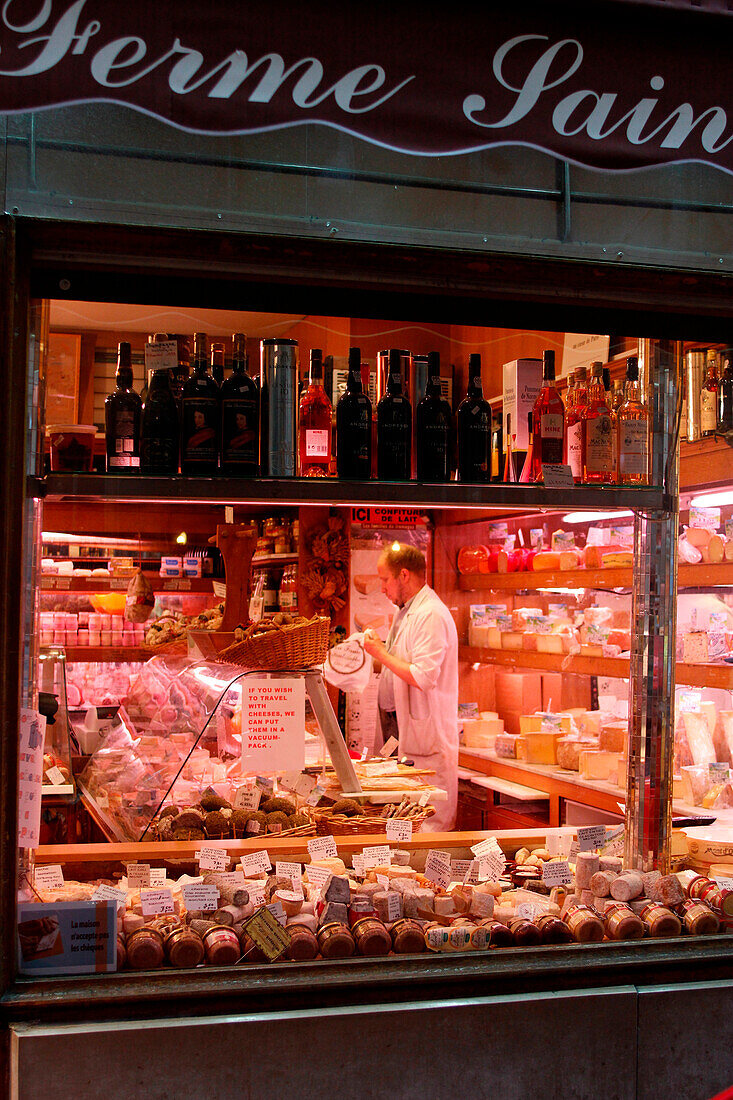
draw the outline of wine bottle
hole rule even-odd
[[[543,353],[543,380],[542,387],[535,403],[532,416],[533,459],[529,477],[530,481],[542,481],[542,465],[546,463],[557,464],[562,463],[564,455],[564,418],[565,408],[555,383],[555,352],[546,349]]]
[[[221,413],[222,471],[229,476],[256,476],[259,471],[259,389],[247,371],[246,336],[242,333],[233,333],[232,373],[221,385]]]
[[[613,465],[611,412],[606,400],[606,393],[603,382],[603,364],[595,361],[591,366],[591,381],[588,391],[588,402],[583,411],[582,417],[583,433],[582,441],[583,449],[583,484],[610,484],[614,476]]]
[[[379,480],[410,480],[412,427],[412,412],[409,400],[404,396],[401,370],[403,353],[400,349],[390,349],[388,361],[388,374],[385,394],[380,400],[377,407],[377,470]]]
[[[106,470],[111,473],[138,473],[140,465],[140,437],[142,402],[140,396],[133,389],[133,375],[130,343],[123,341],[118,344],[116,379],[116,388],[105,400]]]
[[[220,387],[224,381],[225,359],[225,345],[221,342],[212,342],[210,349],[210,355],[211,373],[213,378]]]
[[[299,406],[299,461],[300,477],[325,477],[329,475],[329,467],[331,459],[331,441],[332,407],[323,385],[323,372],[322,349],[313,348],[310,353],[309,382],[300,399]]]
[[[484,483],[494,479],[492,475],[493,456],[492,443],[492,419],[491,406],[483,397],[481,374],[481,356],[476,353],[469,355],[469,376],[467,394],[457,409],[458,454],[458,481]],[[496,468],[498,473],[499,463],[497,454]]]
[[[438,352],[429,352],[428,357],[428,374],[425,395],[416,406],[417,479],[422,482],[445,482],[450,480],[451,466],[451,438],[452,416],[451,407],[441,394],[440,369],[440,356]]]
[[[193,372],[184,385],[181,402],[182,407],[181,424],[181,465],[183,474],[195,476],[212,476],[218,473],[220,442],[220,392],[218,386],[209,372],[206,351],[206,334],[198,332],[194,334],[194,357]]]
[[[587,372],[585,367],[575,369],[573,392],[573,400],[566,409],[566,459],[572,470],[574,482],[578,484],[583,481],[582,454],[583,412],[588,400],[588,393],[586,383]]]
[[[706,373],[703,383],[700,396],[700,424],[702,437],[709,437],[714,435],[717,427],[718,396],[717,355],[714,348],[707,351]]]
[[[368,396],[364,394],[361,373],[361,352],[359,347],[349,348],[347,387],[337,403],[336,414],[336,451],[337,473],[339,478],[355,480],[368,480],[371,475],[371,463],[372,407]]]
[[[638,379],[638,360],[636,356],[627,358],[625,402],[620,406],[617,415],[617,429],[618,483],[644,485],[648,483],[648,410],[642,401]]]
[[[720,375],[718,390],[718,409],[717,430],[722,433],[733,432],[733,347],[727,347],[722,354],[722,369]]]
[[[500,483],[503,477],[504,461],[503,426],[501,413],[492,417],[491,446],[491,465],[490,480],[494,483]]]
[[[140,456],[141,471],[145,474],[163,476],[177,474],[179,466],[179,447],[180,435],[178,410],[171,386],[171,371],[167,369],[158,369],[153,372],[142,414]]]

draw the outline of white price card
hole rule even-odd
[[[332,873],[325,868],[308,865],[307,870],[309,886],[315,887],[322,894],[327,887],[333,877]]]
[[[389,845],[376,845],[374,846],[368,846],[363,849],[364,865],[365,869],[368,870],[376,866],[389,866],[391,863],[391,853]]]
[[[281,926],[285,926],[287,918],[282,905],[279,901],[265,906],[265,907],[275,918]]]
[[[221,871],[227,871],[229,863],[229,856],[226,850],[211,846],[202,846],[197,855],[200,870]]]
[[[537,915],[537,907],[532,903],[525,902],[518,904],[515,911],[517,917],[532,921],[534,920]]]
[[[425,866],[425,876],[436,885],[443,888],[447,888],[451,880],[451,876],[450,859],[445,859],[445,853],[434,850],[430,850],[427,855]]]
[[[165,868],[155,868],[151,867],[150,872],[150,878],[149,885],[153,888],[159,888],[164,887],[166,879],[166,872]]]
[[[387,920],[391,922],[399,919],[402,914],[402,910],[401,897],[396,891],[388,892],[387,903]]]
[[[543,864],[542,873],[542,878],[544,883],[549,886],[561,885],[565,884],[572,883],[573,877],[566,860],[560,861],[548,861]]]
[[[276,861],[275,870],[278,879],[285,879],[291,882],[294,887],[299,887],[302,879],[302,868],[300,863],[284,861]]]
[[[367,746],[365,745],[362,750],[360,758],[361,763],[367,761],[369,751]]]
[[[502,855],[504,855],[495,837],[489,837],[472,846],[471,850],[478,859],[482,858],[492,852]]]
[[[160,889],[158,890],[141,890],[141,901],[143,916],[154,916],[160,914],[174,913],[174,905],[171,889]]]
[[[354,853],[352,856],[352,868],[355,876],[361,878],[365,878],[366,871],[364,857],[362,853]]]
[[[288,789],[300,797],[305,798],[312,792],[316,784],[315,777],[302,772],[291,772],[281,778],[280,784]]]
[[[267,850],[261,850],[251,853],[246,853],[241,856],[241,864],[245,877],[268,872],[272,866]]]
[[[505,858],[502,853],[490,852],[477,861],[476,877],[479,882],[489,881],[493,882],[497,882],[505,872],[506,864]]]
[[[176,340],[166,340],[146,344],[144,350],[145,368],[147,372],[157,369],[176,369],[178,365],[178,346]]]
[[[68,781],[64,775],[56,765],[55,765],[46,770],[46,776],[51,784],[56,786],[65,785]]]
[[[733,890],[733,879],[725,877],[719,876],[714,876],[714,880],[721,889],[729,890]]]
[[[568,861],[574,863],[576,862],[576,858],[580,849],[579,844],[577,840],[572,840],[569,846],[567,857]]]
[[[555,831],[551,831],[546,834],[545,843],[545,847],[549,855],[552,857],[560,855],[560,847],[561,841],[559,833]]]
[[[389,888],[390,881],[388,876],[380,874],[377,874],[376,877],[377,882],[384,890],[388,890]]]
[[[542,463],[542,475],[545,487],[555,489],[574,488],[575,485],[572,470],[570,465],[560,464],[554,464]]]
[[[325,788],[319,784],[317,784],[305,800],[305,804],[311,806],[315,807],[321,799],[324,793]]]
[[[262,791],[258,786],[243,785],[236,790],[234,798],[234,807],[243,809],[257,811],[262,797]]]
[[[127,891],[115,888],[105,883],[102,883],[95,888],[90,900],[93,902],[113,900],[117,903],[117,910],[125,908],[127,899]]]
[[[425,807],[430,799],[430,791],[425,791],[420,797],[418,804],[421,807]]]
[[[150,865],[143,863],[127,864],[127,881],[129,889],[138,889],[150,887]]]
[[[477,861],[471,860],[451,860],[450,866],[452,879],[455,881],[461,881],[465,884],[469,882],[477,869]]]
[[[61,865],[41,865],[35,867],[34,876],[34,882],[36,886],[45,889],[58,889],[64,887],[64,879]]]
[[[191,883],[182,886],[182,896],[187,909],[194,911],[215,911],[219,906],[219,890],[215,884]]]
[[[402,842],[410,842],[413,835],[413,823],[410,819],[388,818],[386,824],[386,836],[389,841]]]
[[[244,887],[245,883],[245,877],[243,871],[241,868],[232,871],[220,872],[219,871],[217,880],[224,884],[229,884],[240,887]]]
[[[331,835],[308,838],[307,843],[308,852],[313,860],[338,856],[337,846],[334,837]]]
[[[600,847],[605,843],[606,835],[605,826],[601,824],[584,827],[577,827],[577,835],[579,851],[584,852],[592,851]]]
[[[392,736],[384,744],[378,754],[384,759],[391,757],[397,749],[399,744],[398,739]]]

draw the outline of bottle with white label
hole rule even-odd
[[[304,477],[328,477],[331,458],[332,407],[323,385],[322,349],[312,349],[310,355],[309,384],[301,396],[299,404],[299,453],[300,475]]]
[[[582,438],[583,428],[582,415],[588,401],[587,381],[587,371],[585,367],[576,368],[574,376],[573,397],[572,404],[568,403],[566,414],[565,432],[566,438],[566,463],[570,465],[575,483],[580,485],[583,476],[582,461]]]
[[[131,360],[131,346],[129,342],[119,342],[116,377],[116,388],[105,400],[106,467],[108,473],[138,473],[140,466],[140,442],[142,407],[142,399],[133,389],[133,374]]]
[[[582,425],[583,429],[582,440],[583,484],[611,484],[614,480],[611,411],[606,400],[606,393],[603,382],[603,363],[594,361],[591,365],[591,379],[588,391],[588,402],[583,411]]]
[[[562,464],[564,456],[564,420],[565,408],[555,383],[555,352],[547,349],[543,354],[543,381],[540,393],[535,403],[532,416],[533,458],[530,480],[535,481],[542,479],[542,465],[546,463],[551,464]]]
[[[641,485],[648,484],[648,411],[641,398],[638,376],[638,361],[636,356],[627,358],[626,382],[626,399],[619,409],[617,427],[618,477],[619,483]]]

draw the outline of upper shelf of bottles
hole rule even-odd
[[[576,486],[568,489],[553,489],[527,484],[475,484],[454,482],[430,484],[416,482],[348,481],[332,478],[262,478],[244,479],[147,476],[143,475],[71,474],[52,473],[43,478],[28,478],[28,495],[52,501],[157,502],[173,501],[210,504],[269,503],[300,505],[389,505],[410,507],[487,509],[494,506],[504,510],[584,508],[594,510],[620,508],[663,509],[671,504],[661,487]]]

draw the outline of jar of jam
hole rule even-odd
[[[542,934],[537,926],[524,918],[518,917],[512,917],[507,922],[507,926],[512,934],[515,945],[525,947],[542,945]]]
[[[679,907],[685,929],[691,934],[696,935],[714,934],[720,930],[720,921],[717,915],[709,906],[702,902],[691,900],[687,900]]]
[[[417,920],[406,918],[395,921],[391,928],[392,947],[396,954],[408,954],[424,952],[426,945],[423,927]]]
[[[601,942],[604,937],[604,926],[602,920],[595,911],[588,906],[581,904],[576,904],[569,907],[564,915],[563,919],[570,929],[575,941],[580,943],[589,942]]]
[[[548,913],[545,913],[536,918],[534,922],[541,934],[543,944],[548,945],[556,945],[569,943],[573,942],[573,935],[567,924],[558,917]]]
[[[128,966],[134,970],[154,969],[162,965],[165,955],[163,937],[156,929],[146,926],[135,931],[128,935],[126,945]]]
[[[233,928],[221,925],[216,925],[205,933],[203,937],[203,944],[205,951],[206,963],[210,965],[222,966],[235,964],[242,955],[239,938]]]
[[[605,909],[603,916],[604,925],[606,936],[612,940],[634,940],[643,938],[646,930],[644,923],[638,915],[626,904],[622,902],[614,902]]]
[[[510,929],[499,921],[492,918],[487,918],[478,922],[476,930],[472,937],[475,948],[479,950],[514,946],[515,942],[513,934]],[[485,944],[481,941],[486,940]]]
[[[201,963],[204,957],[204,947],[201,937],[189,927],[179,927],[171,930],[165,938],[164,945],[167,959],[174,967],[183,969],[196,967]]]
[[[642,908],[640,916],[646,927],[649,935],[653,937],[673,937],[680,934],[682,926],[680,920],[671,910],[657,902],[651,902]]]
[[[294,924],[287,927],[290,938],[290,943],[285,953],[287,958],[294,961],[308,961],[313,959],[317,956],[319,948],[316,935],[305,925]]]
[[[353,925],[352,931],[358,954],[366,956],[377,956],[389,954],[392,947],[391,937],[384,924],[375,917],[367,917],[359,920]]]
[[[353,934],[347,924],[339,922],[331,922],[319,928],[318,937],[318,944],[323,958],[345,958],[350,957],[354,954],[356,947]]]

